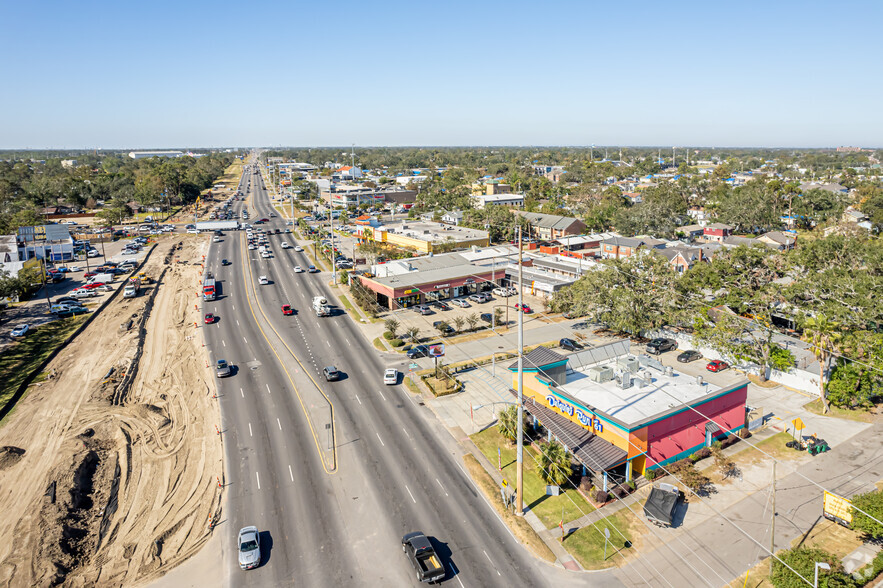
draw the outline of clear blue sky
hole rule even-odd
[[[537,145],[878,146],[883,144],[883,76],[880,24],[883,20],[883,2],[752,1],[748,2],[520,2],[516,1],[304,2],[161,2],[4,1],[0,26],[4,88],[0,93],[0,148],[83,148],[308,145]]]

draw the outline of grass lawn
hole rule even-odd
[[[339,297],[342,303],[346,309],[352,312],[356,312],[353,306],[345,295],[341,294],[340,293],[338,297]]]
[[[409,391],[415,394],[419,394],[421,393],[419,388],[409,376],[405,375],[404,378],[404,382]]]
[[[378,337],[373,340],[373,344],[379,351],[384,352],[388,351],[388,350],[385,346],[380,337]]]
[[[782,432],[757,443],[749,440],[755,447],[744,445],[745,449],[732,455],[731,459],[741,468],[769,461],[768,454],[778,460],[784,461],[798,459],[807,454],[787,447],[784,445],[793,438],[789,432]],[[707,475],[714,471],[713,460],[709,459],[698,463],[703,464],[708,463]],[[713,480],[718,483],[719,477],[712,476]]]
[[[511,510],[504,509],[501,502],[499,489],[496,483],[473,455],[469,454],[464,457],[464,462],[473,480],[485,495],[496,511],[511,530],[514,536],[528,548],[536,556],[548,562],[554,562],[556,558],[549,548],[523,517],[516,517]]]
[[[547,496],[545,492],[545,483],[539,476],[538,456],[532,447],[526,446],[524,450],[524,505],[532,510],[548,529],[557,526],[562,518],[565,522],[574,520],[593,511],[594,507],[590,504],[573,488],[566,489],[562,487],[561,494],[557,496]],[[495,426],[470,436],[473,441],[493,465],[498,463],[498,447],[501,451],[503,468],[502,473],[504,477],[514,488],[516,477],[516,447],[503,438]]]
[[[599,569],[622,565],[630,555],[638,551],[631,546],[633,539],[632,529],[641,524],[632,513],[626,510],[622,510],[598,522],[594,525],[588,525],[565,537],[563,544],[568,551],[579,563],[584,569]],[[610,539],[607,543],[606,556],[605,560],[605,529],[610,529]]]
[[[41,326],[29,332],[22,340],[6,349],[0,356],[0,373],[5,375],[0,385],[0,406],[5,406],[10,400],[15,391],[31,371],[68,337],[85,319],[84,315],[54,321]]]
[[[823,413],[822,408],[821,401],[818,398],[804,405],[803,408],[814,414],[842,418],[862,422],[871,422],[872,416],[868,410],[864,409],[850,409],[837,407],[829,404],[829,413]]]

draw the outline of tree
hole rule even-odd
[[[498,413],[498,428],[502,436],[511,442],[515,441],[517,437],[517,407],[514,405],[510,405]]]
[[[417,326],[413,326],[406,329],[406,333],[409,338],[412,342],[417,343],[419,338],[420,330]]]
[[[473,312],[466,316],[465,320],[469,327],[470,331],[474,331],[480,319],[478,315]]]
[[[444,334],[448,331],[449,331],[451,327],[450,326],[446,321],[439,321],[435,326],[435,327],[439,332],[440,334]]]
[[[811,351],[819,363],[819,397],[823,407],[823,412],[827,413],[829,409],[828,402],[825,392],[825,379],[829,360],[832,355],[836,343],[840,340],[839,325],[830,320],[822,313],[804,320],[803,329],[803,339],[812,345]]]
[[[466,319],[461,315],[457,315],[452,321],[458,333],[462,332],[463,328],[466,323]]]
[[[775,588],[806,588],[808,582],[813,582],[815,574],[815,566],[817,562],[823,562],[829,564],[830,570],[819,569],[819,586],[829,588],[850,588],[856,586],[850,575],[843,573],[841,563],[835,555],[818,548],[800,547],[779,552],[778,559],[773,561],[772,572],[769,579]]]
[[[852,510],[852,520],[851,527],[855,530],[863,532],[867,536],[876,540],[883,537],[883,525],[877,521],[883,520],[883,492],[876,490],[874,491],[854,496],[851,500],[854,507],[858,507]],[[856,509],[862,509],[863,513]]]
[[[502,321],[503,313],[502,309],[498,307],[494,309],[493,314],[494,325],[496,326],[500,326]]]
[[[556,441],[541,443],[539,461],[541,478],[549,484],[560,485],[564,484],[572,474],[571,456],[564,446]]]
[[[390,318],[385,320],[384,325],[386,329],[392,336],[395,340],[398,330],[401,326],[399,321],[394,318]]]

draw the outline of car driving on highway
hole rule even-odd
[[[241,569],[245,570],[252,569],[260,565],[261,559],[259,531],[256,526],[250,526],[240,529],[238,536],[238,559]]]
[[[397,384],[398,380],[398,370],[391,368],[385,370],[383,380],[385,385],[393,385]]]
[[[216,365],[216,374],[218,378],[229,377],[232,373],[231,367],[226,360],[218,359]]]

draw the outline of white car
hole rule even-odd
[[[256,248],[257,247],[253,244],[255,243],[249,243],[248,248],[250,250],[255,250]]]
[[[87,252],[87,257],[92,258],[101,256],[100,255],[100,254],[97,250],[93,249]]]
[[[297,252],[303,252],[303,248],[300,246],[298,245],[294,247],[294,251]]]
[[[305,271],[299,266],[295,266],[293,269],[295,273],[302,273]]]
[[[397,384],[398,380],[398,376],[399,374],[397,370],[391,368],[385,370],[383,380],[385,385],[393,385]]]
[[[268,285],[269,283],[268,279],[267,277],[262,275],[262,276],[259,277],[259,284],[264,285]]]
[[[262,258],[270,258],[270,256],[271,256],[269,251],[266,250],[261,253]]]
[[[23,337],[29,330],[29,324],[23,324],[18,326],[11,331],[11,337]]]
[[[213,242],[216,243],[220,242],[221,241],[220,237],[216,236],[213,237]]]
[[[81,267],[77,266],[69,266],[68,268],[68,272],[82,272],[83,270]]]
[[[290,248],[289,247],[289,244],[286,242],[284,241],[280,243],[281,248],[286,249]]]
[[[192,234],[197,234],[200,232],[196,229],[189,229],[188,228],[187,233]]]
[[[499,287],[493,289],[492,292],[495,296],[503,297],[507,297],[511,296],[511,293],[509,288],[505,288]]]

